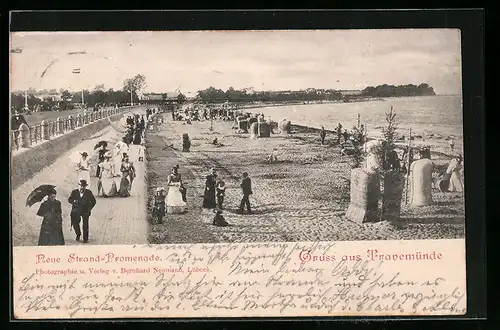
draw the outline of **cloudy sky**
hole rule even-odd
[[[295,90],[309,88],[360,89],[370,85],[389,84],[417,84],[425,82],[433,86],[437,94],[461,94],[461,65],[460,34],[458,30],[446,29],[416,30],[334,30],[296,31],[243,31],[153,32],[62,32],[12,33],[11,38],[11,48],[22,48],[22,53],[11,53],[11,90],[23,90],[29,88],[63,88],[72,90],[91,89],[98,84],[104,84],[106,88],[122,88],[124,79],[140,73],[146,76],[147,84],[146,91],[153,92],[175,91],[178,87],[183,93],[191,93],[212,86],[226,90],[230,85],[236,89],[252,87],[256,90]],[[86,52],[86,54],[68,55],[72,52]],[[71,72],[78,68],[81,73],[77,75]]]

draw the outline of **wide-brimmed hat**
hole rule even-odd
[[[88,156],[88,153],[86,152],[82,152],[81,155],[84,156]]]
[[[223,181],[218,181],[217,184],[218,187],[225,188],[225,182]]]
[[[156,192],[160,192],[165,191],[165,188],[163,187],[158,187],[157,189],[156,187]]]
[[[88,186],[88,184],[86,180],[83,179],[79,181],[78,185],[84,187]]]

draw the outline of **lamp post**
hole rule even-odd
[[[24,94],[25,98],[25,102],[24,107],[26,111],[28,108],[28,97],[27,90],[25,90],[25,96]]]
[[[85,107],[84,98],[84,88],[82,87],[81,95],[82,97],[82,105],[83,109]],[[81,73],[81,69],[77,68],[79,69],[73,69],[72,73],[75,74],[79,74]]]

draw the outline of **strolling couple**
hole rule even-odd
[[[217,181],[217,173],[213,167],[210,174],[206,176],[205,190],[204,193],[203,208],[212,209],[218,208],[223,210],[223,204],[225,196],[225,183],[222,181]],[[240,184],[243,193],[243,197],[240,203],[238,213],[243,214],[244,209],[246,205],[247,213],[252,214],[249,196],[253,194],[251,184],[251,180],[249,177],[247,172],[244,172],[242,176],[242,180]]]
[[[62,227],[62,213],[61,202],[56,199],[56,190],[52,187],[48,193],[48,199],[42,203],[37,213],[38,216],[43,217],[43,221],[41,226],[38,244],[40,246],[65,245],[65,242]],[[71,226],[75,231],[77,241],[79,241],[82,233],[80,225],[83,220],[83,242],[88,244],[89,234],[89,218],[92,210],[96,204],[96,200],[91,191],[87,189],[88,183],[83,179],[79,181],[79,188],[72,191],[68,201],[73,207],[70,214],[71,222]]]

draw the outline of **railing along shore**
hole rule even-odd
[[[39,124],[31,126],[25,124],[21,124],[18,130],[11,130],[11,145],[12,150],[18,150],[22,148],[28,148],[39,143],[58,137],[66,133],[80,128],[86,125],[117,114],[131,108],[132,106],[114,108],[116,107],[101,109],[97,111],[90,110],[84,111],[75,116],[59,117],[54,121],[44,120]]]

